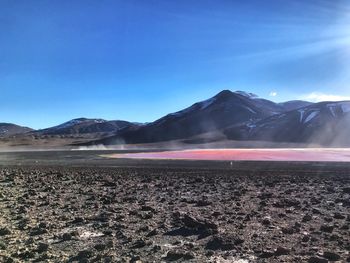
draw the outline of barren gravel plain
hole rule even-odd
[[[235,262],[239,263],[256,262],[308,262],[312,263],[335,262],[350,262],[350,163],[287,162],[256,162],[194,161],[108,159],[101,157],[101,152],[91,151],[77,151],[53,152],[0,153],[0,262]]]

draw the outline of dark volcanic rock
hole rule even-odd
[[[350,187],[345,187],[342,189],[344,193],[350,194]]]
[[[308,263],[328,263],[328,260],[323,258],[312,256],[314,257],[310,257],[308,261]]]
[[[270,251],[263,251],[260,255],[259,253],[259,258],[265,258],[263,259],[267,258],[270,258],[274,256],[275,254],[274,252]]]
[[[198,235],[200,239],[201,238],[217,233],[217,225],[213,223],[203,219],[198,219],[193,217],[186,214],[175,213],[173,216],[174,218],[174,224],[181,227],[167,232],[166,235],[180,235],[185,236]]]
[[[49,249],[49,245],[45,243],[40,242],[38,245],[37,250],[39,253],[42,253],[48,250]]]
[[[37,228],[32,229],[32,231],[30,233],[31,236],[35,236],[45,234],[48,232],[46,229],[37,227]]]
[[[335,219],[345,219],[345,216],[340,213],[335,213],[334,216]]]
[[[328,225],[323,225],[320,227],[320,231],[330,233],[332,233],[334,229],[334,226]]]
[[[72,239],[72,235],[69,233],[64,233],[62,236],[62,240],[64,241],[68,241]]]
[[[341,257],[339,257],[341,256],[333,252],[329,252],[327,251],[323,253],[323,257],[329,260],[330,261],[336,261],[340,260]]]
[[[190,228],[201,229],[212,229],[216,230],[217,229],[217,225],[208,221],[201,219],[197,219],[186,214],[180,219],[184,225],[185,226]]]
[[[146,246],[146,242],[144,240],[140,239],[141,240],[137,240],[131,247],[131,248],[136,249],[141,248],[145,246]]]
[[[23,252],[18,254],[17,257],[21,259],[26,260],[31,259],[35,257],[35,253],[32,251],[25,251]]]
[[[94,247],[96,250],[101,251],[105,250],[107,247],[107,245],[106,244],[98,243],[100,244],[96,244]]]
[[[72,222],[73,224],[77,224],[84,223],[84,218],[80,217],[76,217]]]
[[[312,216],[308,214],[306,215],[302,218],[302,222],[308,222],[312,220]]]
[[[6,227],[2,227],[4,228],[0,228],[0,236],[4,236],[12,234],[11,233],[11,231]]]
[[[163,257],[164,260],[169,261],[177,261],[181,259],[182,260],[190,260],[195,258],[193,254],[189,252],[185,252],[176,250],[174,251],[168,251],[165,257]]]
[[[79,252],[75,258],[75,259],[79,261],[82,260],[89,258],[91,258],[94,254],[95,253],[91,250],[87,249],[88,250],[83,250],[79,251]]]
[[[233,250],[236,246],[241,245],[244,241],[243,239],[236,237],[224,236],[226,237],[218,236],[214,236],[208,241],[205,248],[211,250]]]
[[[283,247],[279,247],[275,250],[274,255],[277,256],[288,255],[290,253],[290,249]]]

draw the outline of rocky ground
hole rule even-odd
[[[319,172],[282,171],[256,172],[252,172],[226,169],[145,167],[132,168],[26,167],[1,167],[0,175],[0,262],[184,262],[308,262],[312,263],[335,262],[350,262],[350,173],[323,174]]]

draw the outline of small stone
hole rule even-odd
[[[26,245],[30,245],[34,243],[34,238],[33,237],[29,237],[25,242]]]
[[[6,248],[6,244],[4,242],[0,241],[0,250],[5,250]]]
[[[89,258],[92,257],[94,253],[92,252],[94,251],[88,250],[83,250],[79,252],[77,256],[78,260],[79,259]]]
[[[320,210],[316,208],[313,208],[312,211],[312,213],[317,214],[321,214]]]
[[[339,213],[335,213],[334,216],[335,219],[345,219],[345,216]]]
[[[20,206],[17,211],[18,211],[19,214],[22,214],[27,212],[28,208],[27,208],[24,206]]]
[[[340,229],[343,230],[349,230],[350,229],[349,225],[345,224],[343,225],[342,225]]]
[[[187,227],[191,228],[206,229],[217,229],[217,225],[211,222],[210,222],[203,220],[199,220],[190,216],[186,214],[185,214],[181,220],[182,220],[183,224]]]
[[[47,233],[47,230],[43,228],[34,228],[30,233],[31,236],[35,236],[40,235]]]
[[[275,254],[273,252],[269,251],[263,251],[259,256],[259,258],[269,258],[274,256]]]
[[[149,227],[146,225],[142,226],[141,226],[138,231],[141,232],[145,232],[149,230]]]
[[[29,222],[29,219],[28,218],[25,218],[21,219],[18,223],[18,229],[20,230],[24,230],[27,226]]]
[[[151,249],[152,252],[156,252],[161,250],[161,246],[157,245],[154,245]]]
[[[14,259],[8,256],[5,256],[3,257],[4,263],[11,263],[15,262]]]
[[[328,225],[323,225],[320,227],[320,231],[330,233],[332,233],[334,229],[334,226]]]
[[[307,235],[304,235],[302,239],[302,242],[308,242],[310,239],[311,238]]]
[[[296,232],[295,231],[293,228],[289,227],[286,228],[282,228],[282,232],[285,234],[290,234],[290,235]]]
[[[141,240],[138,240],[130,247],[134,249],[137,248],[135,249],[140,248],[141,248],[145,246],[146,246],[146,242],[144,240],[140,239]]]
[[[333,252],[324,252],[323,255],[323,257],[329,260],[330,261],[336,261],[340,260],[341,257],[339,257],[341,256]]]
[[[134,256],[130,259],[130,263],[141,263],[143,262],[139,259],[141,259],[140,256],[136,256],[138,255]]]
[[[267,226],[271,224],[271,222],[269,218],[264,218],[262,222],[263,225]]]
[[[6,227],[2,227],[4,228],[0,228],[0,236],[10,235],[11,233],[11,231]]]
[[[48,250],[49,246],[48,244],[41,242],[38,244],[37,251],[40,253],[42,253]]]
[[[325,221],[329,223],[333,221],[333,218],[327,217],[325,217],[324,220]]]
[[[155,212],[155,209],[154,208],[150,206],[145,205],[141,207],[141,211],[146,211]]]
[[[341,238],[337,235],[336,234],[332,234],[329,238],[329,240],[334,241],[335,241],[339,240],[340,241],[339,239]]]
[[[306,216],[305,214],[302,220],[303,222],[307,222],[312,220],[312,216],[307,214]]]
[[[111,236],[113,233],[113,231],[109,229],[105,230],[102,232],[102,233],[107,236]]]
[[[102,251],[106,249],[106,245],[101,243],[97,244],[93,247],[97,250],[100,251]]]
[[[76,217],[72,222],[73,224],[77,224],[82,223],[84,222],[84,218],[80,217]]]
[[[155,229],[151,231],[145,236],[150,237],[157,235],[158,233],[157,229]]]
[[[208,201],[204,200],[200,200],[196,202],[196,205],[199,207],[203,207],[211,205],[212,203]]]
[[[205,248],[211,250],[224,250],[222,251],[232,250],[237,246],[243,243],[244,241],[243,239],[236,237],[226,237],[214,236],[214,237],[210,239],[207,243]]]
[[[42,222],[37,226],[42,229],[46,229],[47,228],[47,224],[44,222]]]
[[[199,238],[204,238],[211,235],[215,234],[218,232],[218,228],[216,224],[206,220],[192,217],[192,216],[186,214],[182,214],[176,211],[173,215],[175,225],[179,226],[181,227],[174,230],[169,231],[166,235],[198,235]]]
[[[190,260],[195,258],[193,254],[188,252],[176,251],[168,251],[166,255],[163,259],[167,261],[176,261],[181,259],[184,260]]]
[[[350,187],[345,187],[342,189],[344,193],[350,194]]]
[[[210,250],[208,250],[205,254],[206,257],[212,257],[214,254],[214,252]]]
[[[275,251],[274,255],[275,253],[275,257],[276,256],[288,255],[290,252],[290,250],[286,248],[282,247],[278,247]]]
[[[62,240],[64,241],[68,241],[72,239],[72,235],[69,233],[64,233],[62,236]]]
[[[310,257],[308,261],[308,263],[328,263],[328,260],[323,258],[312,256],[314,257]]]
[[[33,258],[35,257],[35,253],[32,251],[25,251],[21,253],[18,255],[19,258],[24,259],[28,259]]]
[[[217,217],[221,215],[221,212],[217,211],[213,212],[212,215],[213,217]]]

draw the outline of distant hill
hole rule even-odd
[[[33,129],[26,127],[25,127],[10,123],[0,123],[0,135],[1,137],[14,135],[17,134],[21,134],[29,132],[33,130]]]
[[[34,131],[33,134],[38,135],[75,135],[91,133],[108,133],[115,132],[124,128],[137,125],[126,121],[115,120],[117,121],[110,121],[99,119],[77,118],[56,126],[40,130]]]

